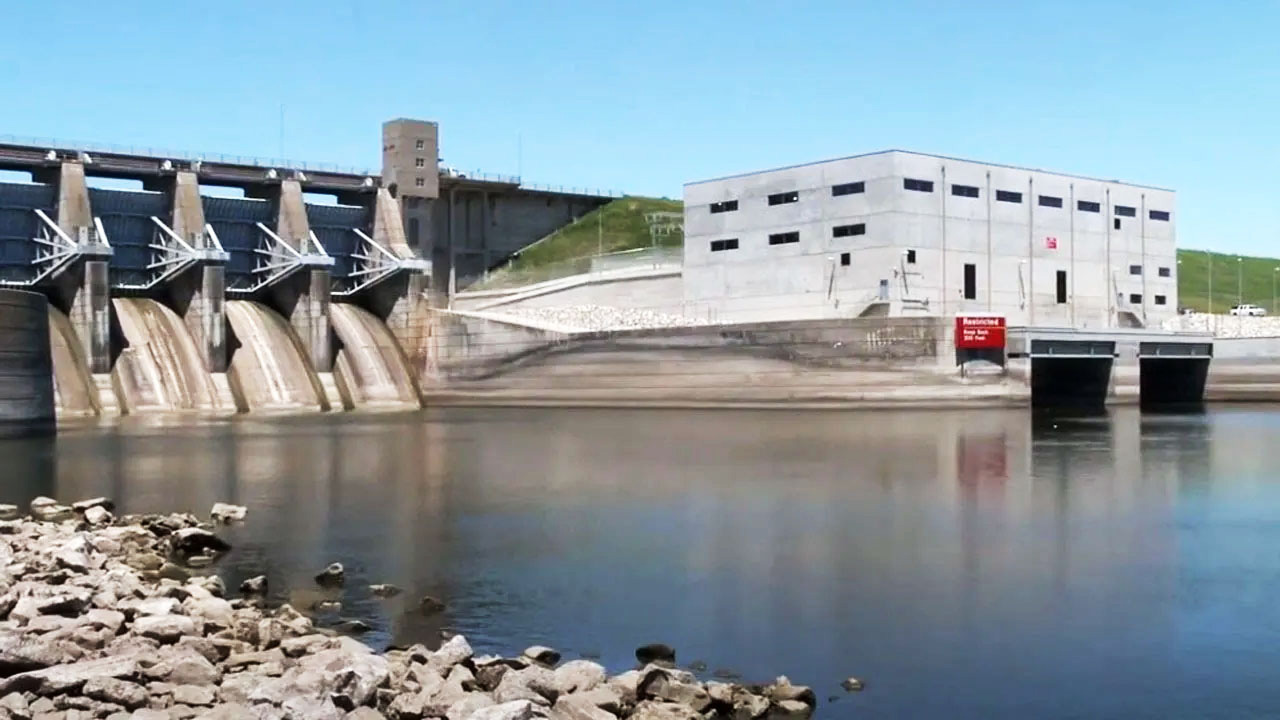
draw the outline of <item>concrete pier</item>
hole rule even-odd
[[[55,402],[47,299],[38,293],[0,289],[0,434],[6,434],[15,430],[28,431],[47,429],[55,419]]]

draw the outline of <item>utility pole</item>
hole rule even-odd
[[[1273,290],[1272,315],[1276,314],[1277,296],[1277,285],[1276,281],[1277,277],[1277,272],[1280,272],[1280,266],[1273,268]]]
[[[1242,305],[1242,258],[1237,255],[1238,281],[1237,306]]]
[[[1206,251],[1205,250],[1208,262],[1208,311],[1211,316],[1213,313],[1213,256],[1210,251]]]

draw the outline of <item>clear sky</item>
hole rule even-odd
[[[4,2],[0,15],[0,133],[270,156],[285,157],[371,167],[379,164],[380,122],[399,115],[439,121],[442,158],[457,168],[521,174],[525,180],[678,197],[685,181],[889,148],[901,148],[1170,187],[1179,191],[1178,224],[1180,246],[1280,256],[1280,40],[1280,2],[1262,2],[721,2],[708,0],[448,2],[347,0],[296,2],[50,2]]]

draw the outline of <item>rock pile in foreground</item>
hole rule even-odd
[[[229,546],[194,516],[184,514],[113,517],[111,503],[101,498],[68,507],[41,497],[22,518],[12,506],[0,506],[0,718],[0,720],[68,718],[207,719],[271,718],[355,720],[441,718],[452,720],[574,720],[808,717],[816,704],[813,693],[782,678],[766,687],[701,681],[670,665],[675,653],[664,646],[649,646],[636,652],[648,665],[610,678],[600,664],[584,660],[565,662],[551,648],[533,647],[518,659],[475,655],[464,637],[454,636],[433,652],[420,645],[377,653],[360,642],[313,626],[312,620],[288,605],[268,609],[258,594],[229,600],[217,576],[190,576],[188,568],[212,563]]]

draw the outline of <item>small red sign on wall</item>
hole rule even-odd
[[[1057,249],[1058,245],[1058,239],[1053,236],[1047,236],[1045,239],[1045,245],[1047,249]]]
[[[959,349],[1003,349],[1006,344],[1006,321],[1003,316],[985,315],[957,315],[955,319],[955,347]]]

